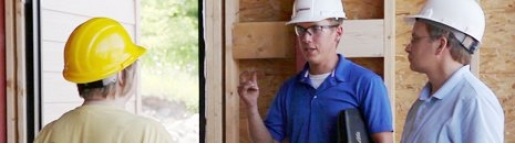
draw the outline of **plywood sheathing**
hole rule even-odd
[[[505,118],[505,142],[515,142],[515,20],[512,19],[515,17],[515,0],[481,0],[481,4],[485,11],[486,27],[480,54],[480,78],[492,89],[499,99],[504,110]]]
[[[395,140],[398,142],[400,141],[403,128],[407,113],[409,109],[417,97],[420,90],[426,81],[427,81],[425,75],[413,72],[410,68],[409,63],[406,52],[404,51],[406,44],[408,44],[411,37],[411,32],[412,26],[405,23],[404,18],[406,16],[417,13],[421,8],[425,1],[423,0],[396,0],[396,52],[395,83],[395,115],[396,115],[394,131]]]
[[[256,70],[258,73],[258,84],[260,88],[260,96],[258,100],[259,111],[263,119],[265,118],[270,105],[275,97],[276,93],[284,81],[291,77],[295,74],[295,68],[294,59],[274,59],[252,60],[239,60],[239,69],[243,71],[247,70],[251,71]],[[244,103],[240,101],[240,142],[251,142],[248,136],[247,123],[247,115]]]

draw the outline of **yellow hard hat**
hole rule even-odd
[[[66,43],[64,53],[64,64],[63,75],[65,79],[71,82],[82,84],[83,83],[88,83],[104,79],[121,71],[135,62],[141,55],[145,53],[146,49],[133,43],[130,37],[121,24],[118,22],[109,18],[101,17],[96,17],[85,22],[78,26],[71,34]]]

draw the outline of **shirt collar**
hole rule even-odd
[[[338,61],[335,69],[332,70],[330,75],[329,76],[329,77],[334,78],[339,81],[343,81],[342,82],[348,79],[350,72],[347,67],[350,63],[350,61],[340,54],[336,54],[338,55]],[[306,62],[303,69],[299,74],[298,77],[299,77],[299,81],[303,82],[307,82],[307,81],[309,78],[309,64]]]
[[[442,87],[431,96],[430,94],[431,90],[431,84],[428,82],[424,87],[419,97],[419,100],[426,100],[431,98],[432,97],[439,99],[442,99],[450,93],[453,89],[462,79],[467,72],[470,72],[470,65],[467,65],[462,67],[452,74],[452,75],[442,86]]]

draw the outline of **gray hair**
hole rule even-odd
[[[133,84],[135,79],[136,63],[134,63],[123,70],[119,73],[105,79],[96,82],[102,83],[106,83],[102,85],[104,86],[94,87],[85,87],[84,84],[77,84],[79,93],[82,98],[87,99],[97,95],[101,95],[103,98],[107,98],[108,96],[113,95],[118,92],[116,90],[116,85],[117,85],[119,81],[116,77],[118,77],[118,74],[123,73],[123,77],[122,78],[124,81],[126,86],[124,88],[121,92],[123,96],[124,95],[130,92],[131,89],[133,89]],[[107,83],[104,81],[113,81]]]

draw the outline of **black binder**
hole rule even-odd
[[[363,118],[359,110],[357,109],[347,109],[340,112],[338,119],[337,125],[338,129],[337,131],[338,135],[337,139],[338,143],[370,143],[372,142],[369,135],[367,131],[367,127]]]

